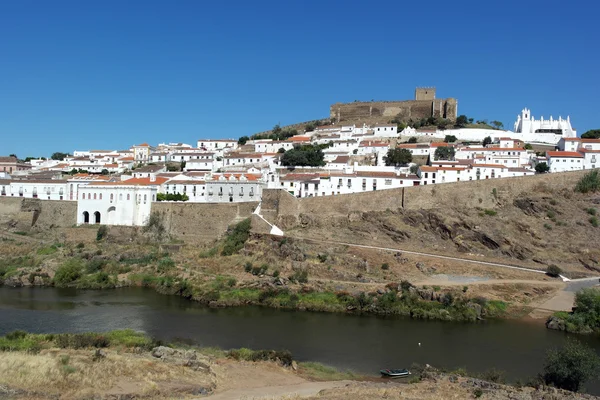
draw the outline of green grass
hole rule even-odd
[[[241,304],[250,302],[253,303],[258,302],[260,290],[256,289],[246,288],[237,288],[235,289],[227,290],[220,292],[219,299],[227,303],[241,303]]]
[[[494,210],[488,209],[484,209],[484,211],[483,211],[485,215],[490,216],[496,216],[497,214],[498,213]]]
[[[577,183],[575,187],[575,191],[582,193],[595,192],[600,190],[600,176],[598,170],[593,170],[593,171],[586,173]]]
[[[117,345],[127,347],[144,347],[146,348],[152,345],[153,341],[149,337],[142,333],[136,332],[130,329],[124,330],[117,330],[109,332],[106,335],[110,342],[111,346]]]
[[[50,246],[38,249],[37,252],[38,255],[50,255],[55,253],[58,251],[58,247],[56,245],[52,245]]]
[[[301,374],[313,380],[325,381],[357,379],[359,376],[350,371],[341,371],[335,368],[316,362],[301,362],[299,365],[299,370]]]

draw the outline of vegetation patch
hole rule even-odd
[[[574,333],[585,333],[600,332],[600,289],[594,288],[585,288],[576,293],[573,311],[569,313],[567,312],[557,312],[548,319],[547,326],[551,323],[555,324],[561,330]]]
[[[585,174],[577,183],[575,187],[575,191],[582,193],[595,192],[600,190],[600,176],[598,170],[594,170]]]
[[[251,223],[251,219],[248,218],[236,224],[233,228],[229,230],[225,239],[221,255],[225,256],[229,256],[235,254],[244,247],[245,243],[249,237],[250,233]]]

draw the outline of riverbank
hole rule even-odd
[[[413,398],[428,399],[481,397],[499,399],[526,399],[550,396],[554,399],[592,399],[596,397],[540,387],[514,387],[500,384],[498,374],[488,374],[495,383],[479,378],[468,378],[463,371],[444,373],[432,368],[415,368],[411,379],[399,382],[375,378],[364,378],[348,372],[341,372],[317,363],[297,363],[287,351],[256,351],[241,349],[228,351],[179,345],[166,346],[139,333],[126,330],[95,334],[53,334],[37,335],[15,332],[0,338],[0,394],[15,399],[37,399],[42,400],[58,398],[80,399],[89,398],[145,398],[150,399],[207,397],[220,400],[235,399],[250,395],[260,398],[295,398],[308,396],[321,399]]]

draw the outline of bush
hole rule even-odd
[[[98,228],[96,238],[97,241],[100,241],[105,238],[108,234],[108,227],[105,225],[103,225]]]
[[[594,216],[589,219],[590,224],[594,227],[598,227],[599,225],[598,218]]]
[[[550,230],[552,230],[553,229],[551,225],[547,223],[546,223],[543,225],[545,229]]]
[[[597,212],[596,208],[589,208],[585,211],[587,211],[587,213],[593,216],[595,216]]]
[[[280,274],[280,271],[279,270],[275,270],[272,275],[273,277],[278,278]]]
[[[82,242],[81,242],[77,244],[76,247],[77,249],[81,249],[85,248],[85,244]]]
[[[308,281],[308,271],[306,270],[296,270],[293,275],[289,277],[289,280],[293,282],[303,283],[307,283]]]
[[[543,381],[548,385],[552,385],[559,388],[577,392],[583,384],[590,379],[596,377],[600,369],[600,359],[594,350],[586,346],[575,340],[569,339],[562,349],[553,349],[548,351],[542,377]]]
[[[234,254],[243,248],[250,234],[251,222],[250,218],[247,218],[234,226],[227,234],[224,245],[221,255],[225,256],[229,256]]]
[[[389,270],[389,264],[387,263],[383,263],[381,267],[382,270]]]
[[[159,260],[157,267],[157,272],[162,273],[166,272],[175,267],[175,263],[170,257],[166,256]]]
[[[562,272],[561,268],[556,265],[552,264],[553,265],[549,265],[546,270],[546,274],[552,277],[558,277]]]
[[[328,255],[326,254],[318,254],[317,256],[318,260],[322,263],[325,263],[327,261],[328,257]]]
[[[100,259],[102,258],[97,258],[95,257],[88,261],[85,269],[86,273],[90,274],[95,273],[101,270],[106,264],[106,260]]]
[[[600,190],[600,178],[598,170],[594,170],[590,172],[585,174],[578,182],[575,187],[575,191],[582,193],[595,192]]]
[[[248,261],[248,262],[245,263],[244,268],[245,272],[250,273],[252,271],[253,265],[252,263]]]
[[[546,212],[548,213],[546,214],[548,218],[553,220],[554,218],[555,220],[556,214],[553,210],[550,210]]]
[[[64,286],[75,281],[81,277],[83,268],[82,263],[80,259],[71,259],[64,263],[58,268],[54,277],[54,284],[58,286]]]
[[[497,214],[498,213],[494,210],[489,209],[485,209],[484,212],[485,215],[492,216],[496,216]]]

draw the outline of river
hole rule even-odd
[[[288,311],[257,307],[211,309],[179,297],[161,295],[150,289],[132,288],[99,291],[47,288],[16,288],[0,287],[0,335],[19,329],[37,333],[52,333],[102,331],[130,328],[167,341],[182,339],[203,346],[217,346],[222,348],[289,349],[299,361],[311,360],[365,374],[376,374],[380,368],[407,368],[414,362],[452,369],[462,367],[470,371],[483,371],[493,368],[506,372],[507,378],[525,380],[541,371],[546,350],[551,347],[561,345],[568,336],[564,333],[545,329],[541,324],[524,321],[489,321],[477,323],[457,323],[412,320],[403,318]],[[600,353],[600,338],[582,335],[579,339],[591,345]],[[596,381],[587,385],[588,392],[600,395],[600,382]]]

